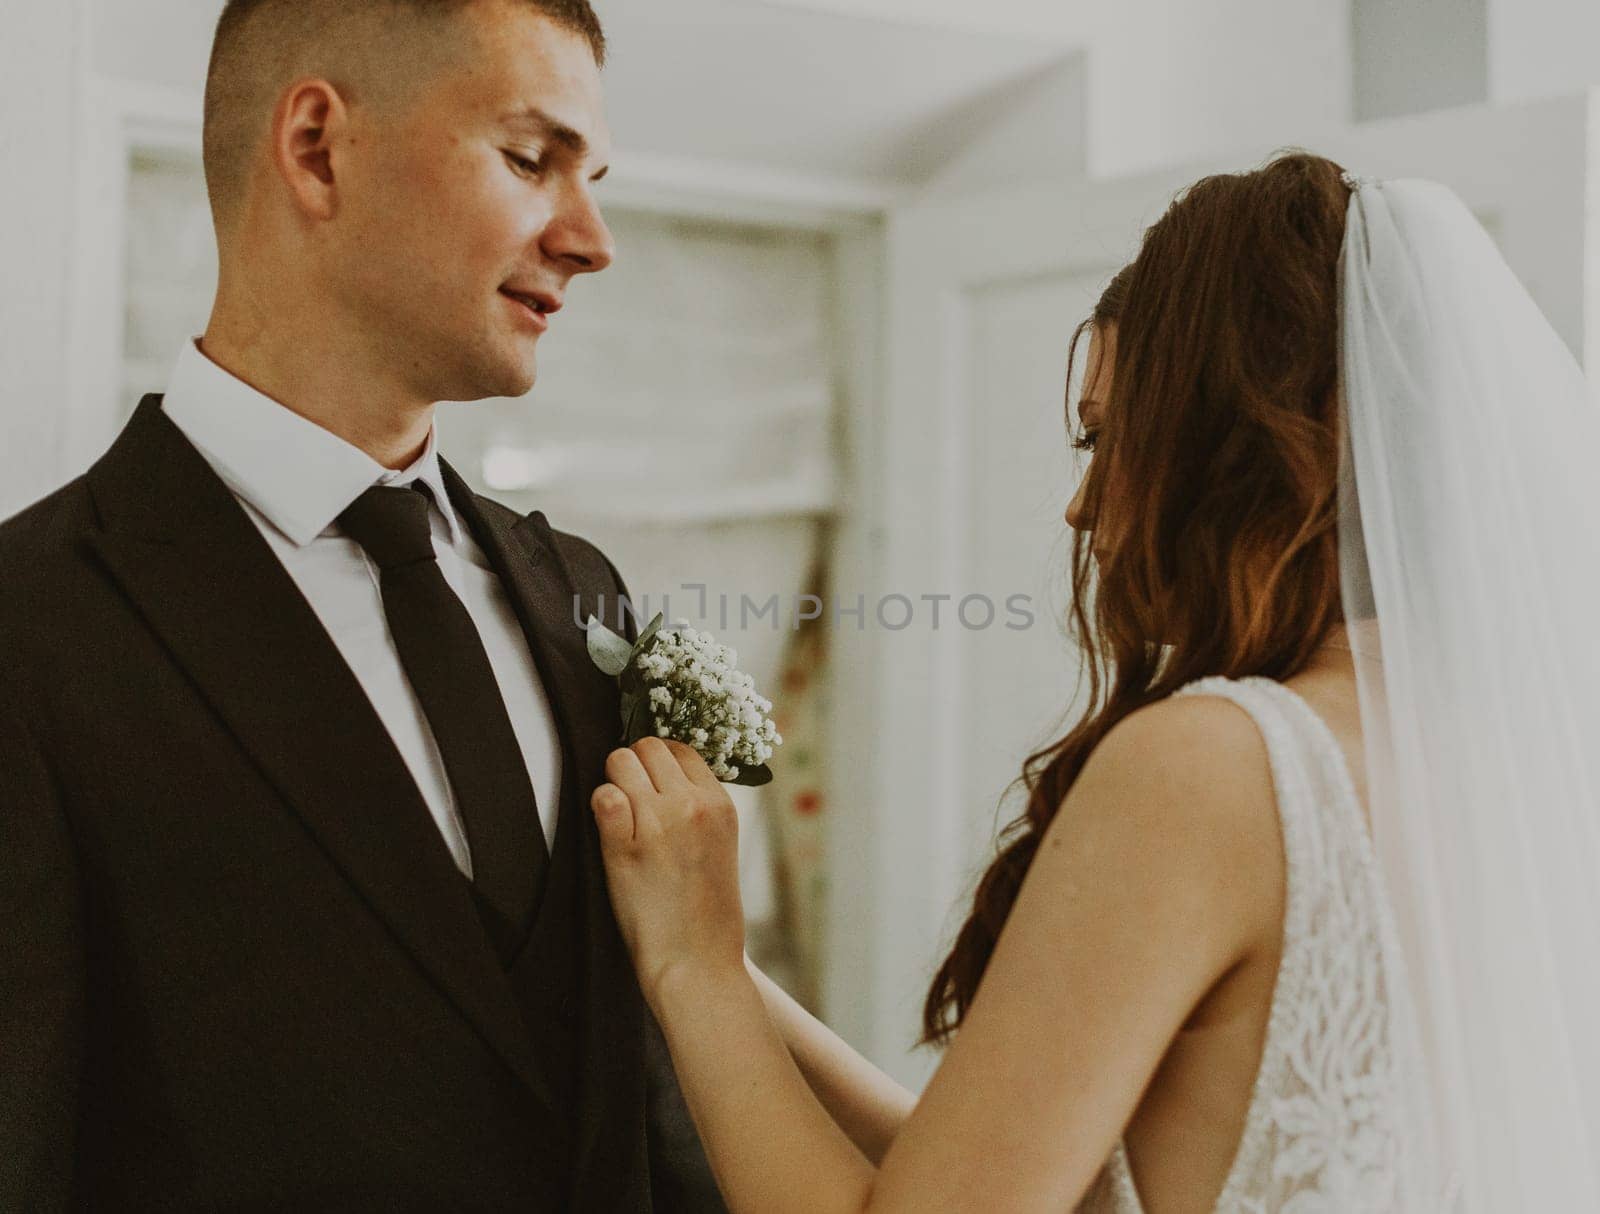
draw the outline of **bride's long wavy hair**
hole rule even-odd
[[[1137,259],[1117,276],[1069,344],[1068,380],[1080,337],[1091,327],[1115,327],[1112,381],[1084,493],[1105,547],[1097,572],[1089,531],[1078,532],[1073,543],[1071,624],[1084,655],[1089,694],[1086,715],[1058,742],[1028,757],[1020,779],[1029,797],[1024,811],[1001,835],[998,854],[978,883],[970,914],[931,986],[924,1008],[924,1040],[944,1043],[962,1023],[1043,835],[1095,747],[1121,720],[1205,676],[1289,678],[1301,670],[1340,615],[1337,509],[1338,267],[1349,197],[1340,166],[1320,157],[1293,152],[1248,173],[1208,177],[1187,189],[1146,233]]]

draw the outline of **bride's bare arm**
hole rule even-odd
[[[759,992],[771,1022],[814,1095],[861,1153],[876,1166],[882,1159],[915,1104],[915,1096],[867,1060],[812,1015],[746,958],[746,968]]]
[[[997,1213],[1073,1209],[1122,1133],[1176,1032],[1213,984],[1271,934],[1279,908],[1259,874],[1281,874],[1282,856],[1264,745],[1244,713],[1220,700],[1196,697],[1157,704],[1128,719],[1096,750],[1038,851],[965,1024],[878,1168],[856,1147],[808,1086],[744,965],[733,852],[726,835],[733,820],[692,761],[685,769],[700,784],[690,792],[661,760],[675,753],[649,743],[615,754],[607,772],[618,787],[596,795],[614,897],[640,964],[641,980],[671,1047],[682,1087],[728,1205],[737,1214],[986,1211]]]

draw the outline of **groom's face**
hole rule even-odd
[[[593,187],[606,170],[610,150],[597,65],[588,42],[514,0],[480,0],[453,17],[463,37],[443,68],[417,90],[414,103],[388,120],[374,116],[353,195],[348,260],[363,322],[382,335],[420,389],[439,401],[522,395],[534,384],[537,347],[577,275],[603,270],[613,259],[613,241],[598,209]]]

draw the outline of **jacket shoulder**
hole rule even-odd
[[[625,593],[625,585],[616,567],[598,546],[588,539],[575,533],[557,529],[545,522],[539,529],[543,536],[555,548],[556,554],[575,580],[582,585],[610,592]],[[523,516],[513,509],[479,493],[476,498],[481,510],[493,514],[508,527],[520,522]]]
[[[620,593],[625,592],[625,584],[616,567],[597,545],[582,536],[552,528],[548,533],[563,560],[576,578],[586,582],[597,583],[603,588],[612,589]]]
[[[38,590],[53,583],[70,567],[80,563],[84,534],[96,525],[96,516],[85,478],[81,476],[0,523],[0,572],[4,577],[4,589],[0,591],[0,613],[8,606],[27,601],[39,602]]]
[[[74,609],[83,601],[89,564],[85,557],[85,537],[96,525],[96,516],[85,480],[81,476],[0,523],[0,652],[6,653],[10,662],[21,663],[24,654],[48,645],[56,623],[73,617]]]
[[[31,551],[35,553],[73,541],[94,519],[86,477],[80,476],[0,523],[0,566],[9,567],[8,560]]]

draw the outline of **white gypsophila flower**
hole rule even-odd
[[[703,632],[683,625],[658,631],[648,652],[639,656],[635,663],[646,684],[656,735],[684,741],[700,752],[719,779],[734,780],[745,769],[766,763],[781,740],[770,717],[771,702],[755,693],[753,678],[736,669],[737,652]]]

